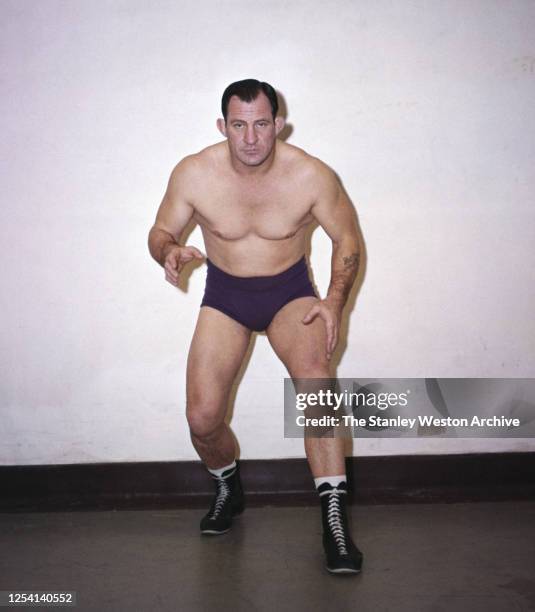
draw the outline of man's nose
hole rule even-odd
[[[248,126],[245,131],[244,140],[246,144],[253,144],[255,143],[257,139],[257,135],[254,126]]]

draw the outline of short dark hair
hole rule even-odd
[[[255,79],[244,79],[230,84],[225,90],[222,97],[221,106],[222,113],[225,121],[227,120],[228,109],[228,105],[231,97],[235,95],[241,100],[245,102],[251,102],[256,99],[261,92],[266,95],[271,105],[273,120],[276,116],[278,111],[278,101],[275,89],[268,82],[261,82]]]

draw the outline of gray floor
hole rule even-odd
[[[274,507],[248,508],[230,533],[217,537],[201,537],[198,533],[199,510],[0,514],[0,590],[76,590],[79,611],[272,610],[446,611],[457,610],[475,612],[535,610],[535,502],[505,502],[497,503],[361,506],[352,509],[353,533],[365,557],[363,573],[355,577],[332,576],[323,569],[319,507]]]

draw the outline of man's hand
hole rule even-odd
[[[179,276],[180,273],[185,264],[195,259],[203,260],[204,256],[196,247],[190,246],[182,246],[174,245],[168,248],[165,254],[164,261],[165,279],[174,286],[178,286]]]
[[[310,324],[319,315],[323,321],[326,327],[327,334],[326,343],[326,355],[328,360],[330,360],[334,351],[338,341],[340,324],[341,319],[342,307],[326,299],[317,301],[302,320],[302,324]]]

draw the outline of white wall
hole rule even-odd
[[[187,295],[170,286],[148,253],[145,241],[173,165],[182,157],[220,139],[215,127],[222,90],[229,82],[250,76],[269,81],[284,95],[293,132],[289,141],[323,159],[338,172],[357,207],[368,249],[367,276],[350,322],[348,345],[337,374],[346,377],[535,377],[534,191],[535,3],[527,1],[255,1],[0,1],[2,181],[1,186],[2,311],[0,464],[194,459],[184,416],[184,375],[187,352],[203,290],[204,268],[192,274]],[[235,401],[233,427],[240,440],[243,459],[302,456],[302,441],[283,439],[282,390],[284,369],[271,352],[265,336],[259,336]],[[533,440],[389,440],[355,441],[358,455],[535,449]],[[312,265],[321,290],[328,285],[330,245],[319,229],[313,237]],[[198,228],[189,242],[203,246]]]

